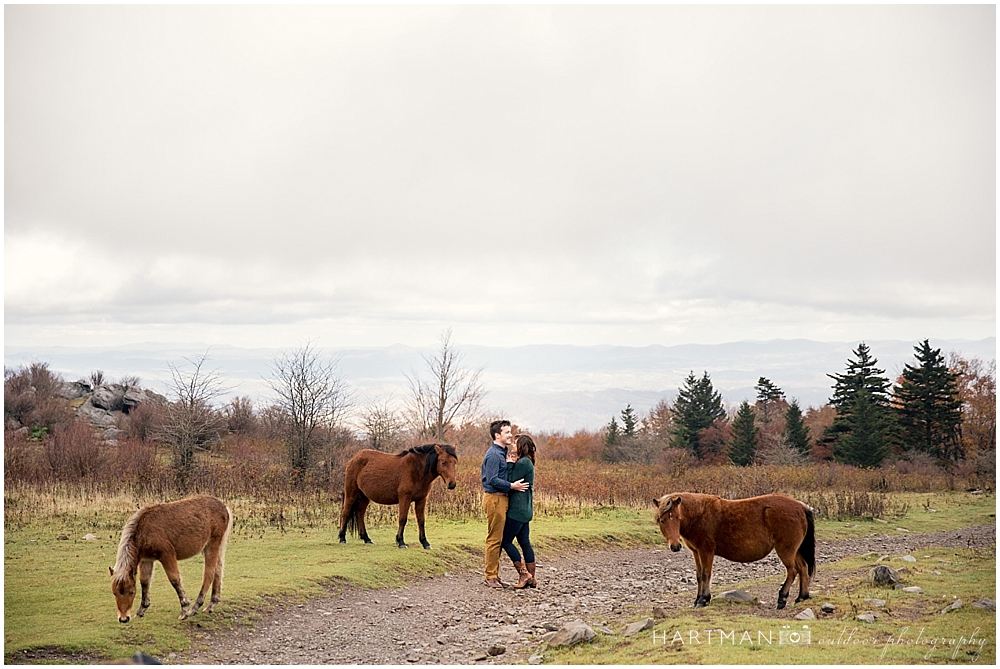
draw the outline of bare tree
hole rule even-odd
[[[424,358],[430,378],[427,382],[414,373],[406,376],[410,386],[411,396],[407,412],[410,420],[421,436],[443,441],[448,430],[453,428],[455,419],[472,420],[477,415],[486,392],[480,381],[481,369],[467,369],[462,366],[464,355],[454,349],[451,342],[451,330],[447,329],[440,335],[440,347],[436,355]]]
[[[189,371],[167,363],[172,377],[167,389],[172,401],[165,408],[162,420],[155,431],[156,438],[171,447],[175,472],[181,482],[185,482],[193,469],[195,450],[205,448],[218,440],[222,427],[222,420],[212,407],[212,402],[227,390],[223,385],[217,371],[206,371],[204,367],[208,357],[207,352],[196,358],[185,358],[186,362],[193,368]]]
[[[284,353],[273,360],[272,376],[268,383],[278,397],[274,406],[284,418],[285,435],[291,446],[291,466],[296,476],[301,477],[308,466],[312,452],[333,439],[334,430],[351,404],[351,399],[347,384],[338,371],[336,360],[323,359],[310,342],[305,347]]]
[[[402,433],[407,425],[397,410],[392,407],[391,398],[375,400],[362,407],[359,418],[362,428],[367,436],[370,448],[382,451],[392,450],[400,445]]]

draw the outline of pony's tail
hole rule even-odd
[[[814,575],[815,567],[815,545],[814,522],[814,516],[812,510],[806,507],[805,511],[807,522],[807,530],[804,538],[799,547],[798,552],[804,559],[808,567],[808,572],[810,577]]]
[[[218,568],[220,580],[224,575],[224,568],[227,544],[230,536],[233,524],[233,513],[227,504],[226,509],[228,517],[227,527],[220,545],[217,569]]]
[[[363,495],[358,494],[351,506],[348,513],[346,530],[350,532],[352,536],[358,536],[358,521],[357,523],[358,507]]]

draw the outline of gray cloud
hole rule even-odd
[[[281,336],[358,322],[405,342],[413,324],[469,323],[469,332],[489,338],[485,324],[505,317],[523,324],[518,335],[552,341],[601,336],[614,343],[684,342],[724,332],[736,338],[790,336],[884,337],[989,336],[995,331],[995,8],[989,6],[545,7],[10,6],[5,9],[5,311],[8,338],[110,321],[190,334],[193,324],[287,325]],[[55,261],[40,273],[39,257]]]

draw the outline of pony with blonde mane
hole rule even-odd
[[[205,612],[210,612],[220,600],[226,547],[233,523],[232,511],[222,501],[208,495],[196,495],[179,501],[145,506],[130,517],[123,528],[115,566],[110,568],[112,591],[115,597],[119,623],[128,623],[136,592],[136,572],[141,586],[141,604],[135,615],[141,618],[150,605],[149,590],[155,560],[160,562],[180,601],[182,620],[196,613],[202,605],[210,584],[212,588],[211,601]],[[182,585],[177,562],[204,553],[204,573],[202,587],[193,607]]]

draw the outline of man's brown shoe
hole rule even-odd
[[[483,584],[491,588],[500,589],[504,588],[498,578],[485,579]]]

